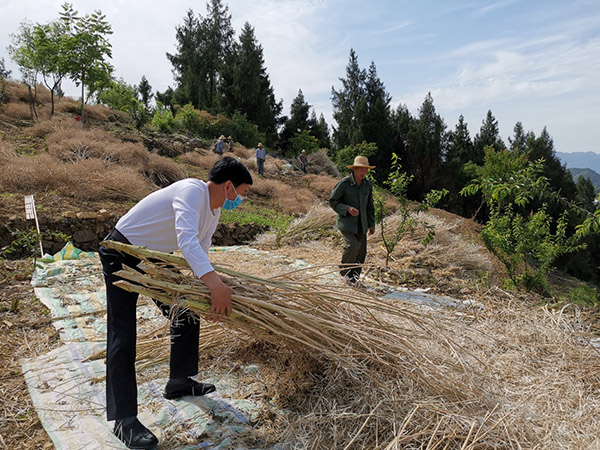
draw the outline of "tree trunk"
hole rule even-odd
[[[84,93],[84,82],[85,76],[86,75],[82,74],[81,81],[81,87],[82,85],[81,91],[82,89],[81,98],[81,122],[83,123],[85,122],[84,109],[85,100]]]

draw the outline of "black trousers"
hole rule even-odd
[[[113,275],[124,265],[135,268],[140,261],[136,258],[101,246],[99,252],[106,284],[107,314],[107,336],[106,381],[107,417],[109,421],[137,415],[137,387],[135,371],[136,345],[136,308],[139,294],[126,291],[112,284],[120,277]],[[198,317],[191,313],[180,314],[171,324],[170,378],[181,378],[196,375],[198,371],[199,323]],[[126,239],[114,229],[105,240],[115,240],[128,243]],[[170,315],[170,305],[154,300],[165,316]]]
[[[349,232],[342,232],[344,239],[344,246],[342,256],[342,264],[340,274],[354,281],[358,281],[362,268],[360,267],[350,267],[347,265],[356,264],[363,264],[366,258],[367,250],[367,236],[363,233],[356,234]]]

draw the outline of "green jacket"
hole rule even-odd
[[[358,221],[361,220],[362,232],[365,235],[370,227],[375,227],[375,214],[373,198],[373,190],[371,182],[364,178],[360,185],[357,184],[352,173],[339,181],[331,193],[329,201],[330,205],[338,214],[336,226],[340,231],[358,234]],[[347,211],[350,206],[359,210],[359,215],[355,217],[350,215]]]

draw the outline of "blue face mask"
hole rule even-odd
[[[237,194],[237,192],[234,186],[234,192],[236,193],[236,197],[233,201],[228,199],[226,195],[224,204],[222,208],[226,210],[232,210],[239,206],[242,202],[243,201],[243,197],[241,195]]]

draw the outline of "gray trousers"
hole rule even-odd
[[[259,175],[264,175],[264,166],[265,160],[263,159],[258,159],[257,157],[257,166]]]
[[[344,246],[342,256],[342,264],[340,274],[354,281],[358,281],[362,268],[360,267],[351,267],[352,264],[363,264],[366,258],[367,248],[367,238],[366,233],[356,234],[349,232],[341,232],[344,238]]]

